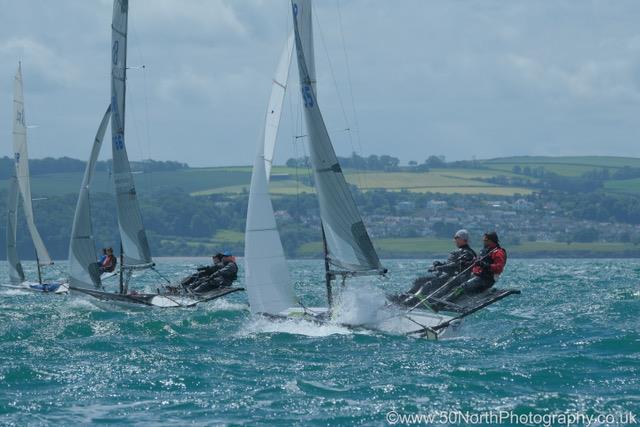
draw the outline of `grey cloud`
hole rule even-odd
[[[521,154],[585,154],[640,155],[637,139],[640,129],[640,4],[634,0],[533,2],[528,0],[498,1],[343,0],[315,2],[316,50],[320,101],[339,154],[349,154],[354,148],[364,154],[393,154],[404,160],[421,160],[432,154],[443,154],[452,159]],[[289,1],[131,0],[130,18],[129,65],[146,65],[145,71],[130,69],[128,91],[128,139],[132,158],[178,159],[196,165],[250,164],[269,92],[270,80],[291,24]],[[30,152],[35,158],[47,155],[86,158],[98,122],[109,98],[110,1],[61,0],[55,3],[42,0],[0,1],[3,18],[0,27],[0,100],[0,123],[4,123],[3,140],[9,138],[12,83],[18,59],[24,60],[27,118],[41,127],[32,131]],[[304,152],[293,137],[301,132],[296,68],[293,64],[276,161]],[[352,135],[341,130],[350,126]]]

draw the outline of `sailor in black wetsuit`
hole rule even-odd
[[[192,291],[198,294],[201,294],[209,292],[217,288],[224,287],[230,287],[237,278],[238,267],[232,254],[228,252],[224,252],[222,260],[222,267],[220,268],[205,280],[197,282],[198,283]]]
[[[412,305],[416,304],[420,301],[415,295],[425,296],[433,292],[457,275],[461,275],[447,285],[447,290],[467,280],[471,273],[459,274],[463,271],[469,268],[473,263],[476,257],[476,253],[469,245],[469,234],[467,230],[461,229],[454,234],[454,241],[456,245],[456,250],[452,251],[445,262],[435,261],[426,276],[419,277],[415,280],[411,289],[405,293],[388,297],[393,302],[408,305]],[[446,292],[446,289],[438,290],[438,294]]]
[[[181,281],[181,285],[186,289],[194,289],[198,286],[202,284],[210,277],[216,272],[223,267],[222,259],[225,256],[221,253],[217,253],[212,257],[213,263],[212,265],[199,267],[197,268],[197,272],[185,278]]]

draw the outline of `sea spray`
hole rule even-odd
[[[331,322],[327,323],[319,323],[299,318],[274,319],[265,317],[260,315],[254,315],[243,326],[237,334],[240,337],[249,336],[257,334],[266,334],[281,333],[308,336],[309,337],[324,337],[339,334],[345,335],[354,333],[348,328]]]
[[[385,331],[393,332],[396,328],[394,328],[394,319],[397,320],[402,316],[402,312],[395,307],[388,304],[385,294],[382,290],[370,283],[363,283],[352,286],[345,287],[336,298],[332,320],[339,324],[358,326]]]

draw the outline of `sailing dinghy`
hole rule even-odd
[[[60,294],[68,292],[68,284],[60,281],[42,280],[42,267],[54,264],[35,225],[30,184],[27,144],[27,132],[24,108],[23,83],[21,67],[19,63],[14,85],[13,116],[13,142],[15,169],[10,179],[8,189],[8,202],[6,246],[10,280],[11,285],[3,285],[3,286],[39,292]],[[16,245],[18,209],[19,199],[22,199],[22,205],[27,225],[35,250],[38,278],[37,282],[27,281],[17,251]]]
[[[304,318],[317,322],[332,322],[332,283],[339,278],[344,285],[347,279],[359,276],[372,277],[385,275],[387,271],[380,262],[345,179],[338,161],[317,102],[312,27],[311,0],[292,0],[292,7],[294,26],[294,36],[311,163],[320,210],[322,236],[324,247],[325,283],[328,302],[328,307],[306,307],[297,301],[290,281],[284,253],[277,228],[268,189],[268,175],[266,165],[270,164],[270,142],[266,139],[259,141],[257,154],[253,167],[246,227],[245,250],[246,286],[252,313],[277,319]],[[338,321],[342,325],[354,328],[380,329],[384,330],[392,323],[393,331],[435,339],[445,334],[459,323],[452,316],[421,310],[414,310],[409,313],[387,307],[381,323],[373,324],[346,323]],[[385,310],[382,304],[377,310]]]
[[[205,294],[193,295],[181,294],[168,290],[179,288],[178,283],[170,287],[163,284],[155,286],[156,293],[137,292],[128,288],[134,271],[152,270],[162,277],[155,269],[138,202],[137,195],[125,144],[125,106],[127,42],[128,0],[114,0],[112,26],[111,102],[102,119],[96,135],[89,160],[86,167],[75,212],[69,251],[70,281],[72,290],[104,301],[126,306],[171,307],[191,307],[201,302],[209,301],[244,289],[234,287],[217,289]],[[109,120],[111,124],[113,172],[121,250],[118,275],[119,285],[115,293],[106,290],[96,260],[95,242],[92,231],[90,204],[90,188],[102,142]]]

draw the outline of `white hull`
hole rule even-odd
[[[26,291],[41,293],[66,294],[69,292],[69,284],[61,282],[55,282],[45,283],[45,285],[59,284],[59,287],[53,291],[49,291],[36,288],[42,285],[37,282],[26,281],[16,285],[0,285],[0,286],[13,289],[25,290]]]
[[[131,309],[162,308],[186,308],[195,307],[197,304],[213,300],[235,292],[243,290],[243,288],[227,288],[214,292],[196,297],[190,296],[167,294],[150,294],[144,293],[140,294],[134,293],[124,295],[122,294],[89,289],[73,288],[73,292],[84,294],[92,297],[91,301],[102,308],[106,306],[113,306]]]
[[[142,303],[120,300],[92,298],[87,298],[91,303],[101,309],[109,311],[116,309],[122,309],[130,311],[144,311],[156,308],[191,308],[196,306],[198,304],[192,299],[190,300],[178,298],[171,298],[171,300],[161,296],[152,298],[148,303]]]
[[[446,315],[430,312],[423,310],[414,310],[410,312],[381,312],[379,319],[371,323],[359,324],[347,323],[331,319],[328,308],[324,307],[311,307],[307,308],[297,307],[293,307],[282,311],[278,315],[286,318],[297,319],[303,319],[316,322],[327,323],[334,322],[350,328],[366,329],[392,333],[403,335],[408,335],[431,339],[435,339],[450,336],[452,332],[459,327],[462,321],[455,321],[443,328],[436,328],[443,323],[450,321],[454,317]]]

